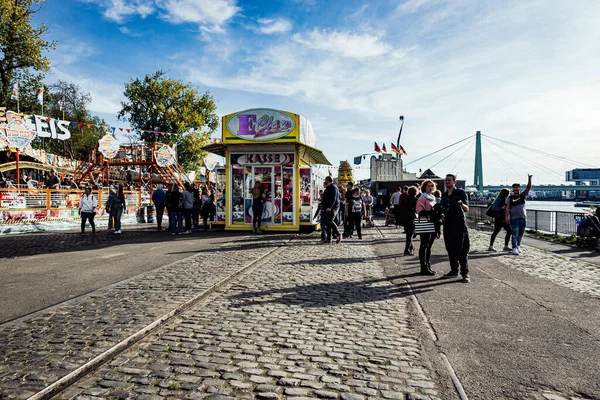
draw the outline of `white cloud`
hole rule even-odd
[[[306,35],[298,34],[293,36],[294,40],[306,47],[341,54],[346,57],[361,59],[362,58],[368,58],[382,55],[390,51],[392,47],[388,44],[383,42],[381,33],[371,34],[367,33],[361,34],[357,34],[350,32],[339,32],[335,30],[330,32],[316,29]]]
[[[98,4],[103,10],[104,17],[119,23],[124,23],[128,18],[137,16],[144,18],[157,12],[166,21],[172,23],[197,23],[202,31],[213,33],[222,33],[227,22],[241,11],[234,0],[81,0],[81,1]]]
[[[127,27],[122,27],[118,29],[120,30],[120,32],[128,36],[135,37],[139,37],[143,36],[143,33],[139,32],[133,31]]]
[[[50,54],[53,67],[63,65],[69,65],[88,58],[97,52],[94,46],[88,43],[83,42],[79,40],[66,39],[59,42],[55,51]]]
[[[258,21],[259,25],[257,29],[260,33],[267,34],[267,35],[287,32],[292,30],[292,24],[289,20],[281,18],[276,19],[259,19]]]

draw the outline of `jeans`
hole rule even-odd
[[[183,217],[185,221],[185,230],[187,231],[191,231],[192,225],[192,217],[193,209],[184,209],[183,212]]]
[[[468,266],[468,255],[470,248],[470,241],[467,226],[463,224],[461,225],[445,225],[443,234],[445,245],[449,258],[451,270],[454,273],[458,273],[460,264],[460,272],[463,276],[468,274],[469,271]]]
[[[361,225],[361,213],[357,213],[351,212],[353,213],[349,213],[348,220],[348,236],[352,236],[354,232],[354,229],[356,229],[359,239],[362,238]]]
[[[88,219],[92,228],[92,232],[95,233],[95,226],[94,219],[95,213],[87,212],[81,212],[81,232],[83,233],[85,229],[86,221]]]
[[[162,223],[165,207],[164,203],[160,204],[155,204],[156,210],[156,218],[158,229],[161,230],[162,228]]]
[[[116,209],[113,211],[110,212],[114,212],[114,228],[116,231],[121,230],[121,218],[123,213],[123,209]]]
[[[520,246],[522,237],[523,237],[527,223],[527,220],[523,218],[519,218],[510,220],[510,225],[512,232],[512,243],[513,249]]]
[[[256,200],[252,206],[253,216],[252,224],[253,222],[253,228],[259,229],[261,225],[262,221],[262,217],[264,209],[264,206],[262,202],[258,202]]]
[[[170,226],[173,233],[177,233],[183,230],[182,213],[180,212],[171,211],[169,214]]]

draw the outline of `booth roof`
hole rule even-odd
[[[332,165],[321,150],[308,146],[309,145],[300,144],[299,146],[300,150],[304,152],[304,155],[308,155],[316,164],[327,165]],[[227,144],[219,143],[213,143],[201,148],[203,150],[216,154],[220,156],[225,157],[226,153]]]

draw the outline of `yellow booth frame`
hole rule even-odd
[[[267,231],[297,231],[303,229],[314,229],[318,224],[318,218],[314,218],[318,206],[319,190],[323,189],[324,174],[318,166],[331,164],[320,149],[316,149],[316,140],[309,120],[300,115],[285,111],[265,108],[256,108],[229,114],[222,117],[222,132],[221,141],[204,147],[203,149],[226,158],[224,168],[217,169],[217,181],[222,184],[218,188],[216,225],[225,225],[226,230],[252,230],[251,191],[255,183],[259,182],[267,193],[261,228]]]

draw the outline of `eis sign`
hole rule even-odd
[[[287,114],[281,111],[270,109],[251,109],[239,112],[229,119],[227,126],[228,131],[237,137],[242,139],[254,141],[268,141],[283,137],[292,132],[295,127],[295,123],[293,118]]]

